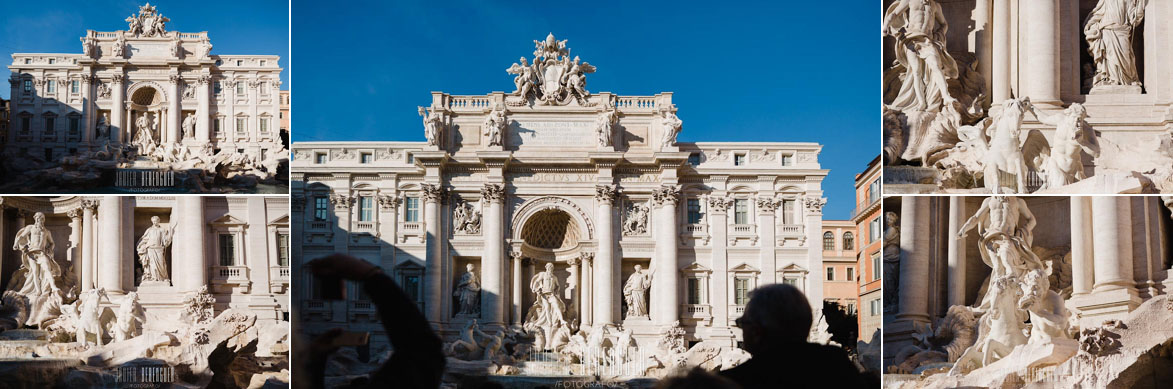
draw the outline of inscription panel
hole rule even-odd
[[[132,57],[170,57],[170,52],[169,43],[133,43],[127,45]]]
[[[594,133],[594,121],[538,120],[512,120],[508,132],[508,144],[514,147],[574,147],[593,148],[596,144]]]

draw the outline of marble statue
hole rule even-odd
[[[1094,157],[1099,157],[1099,148],[1095,139],[1095,135],[1086,121],[1086,110],[1080,103],[1073,103],[1060,114],[1048,114],[1037,109],[1031,104],[1030,109],[1041,123],[1057,127],[1051,142],[1051,147],[1049,155],[1042,167],[1046,178],[1042,188],[1058,188],[1086,178],[1082,161],[1082,152],[1086,152]]]
[[[154,147],[156,143],[152,132],[153,124],[147,113],[142,113],[136,120],[135,124],[136,128],[136,132],[134,144],[140,147],[140,153],[149,153]]]
[[[139,8],[139,14],[128,17],[125,21],[129,23],[127,32],[134,35],[147,37],[160,36],[164,35],[165,31],[165,23],[171,20],[157,13],[156,8],[148,4]]]
[[[474,265],[470,263],[466,265],[466,273],[462,275],[452,295],[458,297],[459,307],[457,315],[470,315],[475,316],[480,314],[480,290],[481,292],[480,280],[474,271]]]
[[[194,139],[195,115],[189,113],[184,119],[182,123],[183,133],[184,139]],[[190,88],[187,89],[191,90]]]
[[[514,94],[520,96],[522,100],[527,100],[530,95],[536,92],[535,87],[538,80],[534,69],[527,61],[525,57],[520,57],[520,64],[515,63],[505,71],[510,74],[515,74],[516,76],[514,80],[515,88]]]
[[[946,49],[946,38],[947,24],[940,5],[934,0],[896,0],[886,10],[883,20],[883,35],[896,37],[896,63],[903,71],[902,80],[897,97],[889,106],[894,109],[905,111],[917,111],[936,112],[953,101],[948,90],[948,80],[958,77],[958,68],[956,62]]]
[[[96,134],[98,138],[103,139],[108,139],[109,135],[108,113],[103,113],[98,119],[96,126]]]
[[[79,298],[77,309],[78,321],[76,325],[76,340],[80,343],[95,343],[99,346],[104,345],[103,334],[104,327],[101,322],[101,313],[102,309],[99,302],[104,299],[110,301],[104,288],[98,288],[83,292]],[[92,333],[96,341],[90,342],[89,337]]]
[[[119,307],[116,314],[116,322],[113,331],[114,342],[117,342],[133,338],[142,334],[143,326],[146,320],[143,308],[139,302],[138,292],[132,291],[127,293]]]
[[[1006,188],[1002,183],[1002,179],[1007,176],[1012,176],[1014,180],[1010,193],[1028,193],[1026,182],[1028,171],[1024,154],[1022,141],[1020,136],[1022,123],[1025,111],[1032,106],[1028,98],[1022,99],[1009,99],[1004,102],[1000,113],[993,120],[993,135],[988,144],[988,149],[982,154],[981,161],[983,167],[984,181],[984,186],[995,194],[1003,193]]]
[[[915,343],[904,347],[895,353],[894,365],[889,368],[889,373],[904,374],[911,374],[919,367],[929,364],[947,362],[955,362],[976,340],[977,319],[974,315],[973,308],[961,305],[954,305],[949,308],[945,317],[937,322],[935,330],[927,324],[914,324],[916,332],[913,336]]]
[[[1136,66],[1136,56],[1133,50],[1133,35],[1144,18],[1144,10],[1149,0],[1099,0],[1096,6],[1087,17],[1083,31],[1088,44],[1088,50],[1095,64],[1094,86],[1105,86],[1116,85],[1137,86],[1141,85]]]
[[[887,212],[884,214],[885,226],[883,241],[883,280],[884,308],[885,312],[892,312],[895,308],[898,300],[900,255],[900,235],[899,216],[894,212]]]
[[[199,44],[199,52],[198,57],[205,58],[209,56],[213,46],[208,38],[204,36],[201,40]]]
[[[654,269],[641,270],[641,265],[634,265],[634,271],[626,282],[623,288],[623,294],[627,307],[626,317],[648,317],[647,291],[651,288],[651,280],[654,274]]]
[[[504,344],[505,336],[504,331],[499,329],[495,334],[491,336],[488,342],[484,348],[481,360],[486,360],[493,361],[504,352]]]
[[[669,110],[664,110],[659,122],[664,132],[661,141],[661,151],[666,151],[670,148],[676,146],[677,138],[681,130],[682,125],[682,121],[677,117],[675,113]]]
[[[466,234],[479,234],[481,226],[481,212],[471,203],[462,201],[454,207],[453,214],[454,231]]]
[[[84,37],[79,38],[82,42],[83,54],[86,57],[93,57],[95,53],[94,51],[96,44],[95,39],[91,36]]]
[[[1068,333],[1070,313],[1065,306],[1064,300],[1059,294],[1052,290],[1048,280],[1052,269],[1049,265],[1046,269],[1038,269],[1027,272],[1021,285],[1022,296],[1018,303],[1020,307],[1028,310],[1030,318],[1031,328],[1028,344],[1053,344],[1055,339],[1069,339]]]
[[[613,146],[614,128],[618,121],[617,111],[614,109],[605,109],[600,115],[596,123],[596,134],[598,141],[598,145],[601,147],[608,147]]]
[[[982,204],[975,214],[959,228],[958,239],[964,238],[970,230],[976,228],[981,235],[979,245],[979,252],[984,263],[992,268],[991,281],[1000,277],[1010,275],[1022,277],[1023,269],[1042,269],[1042,263],[1031,249],[1033,245],[1033,229],[1037,222],[1034,216],[1027,207],[1025,200],[1010,196],[992,196],[983,200]]]
[[[585,90],[585,73],[590,73],[594,71],[594,67],[585,62],[580,62],[579,56],[575,56],[571,63],[569,70],[563,77],[563,84],[570,95],[572,95],[581,102],[589,96],[589,92]]]
[[[979,322],[979,333],[976,342],[960,356],[951,370],[949,374],[964,374],[976,368],[989,365],[1008,355],[1017,346],[1026,344],[1028,339],[1024,333],[1026,316],[1018,308],[1019,278],[1012,275],[993,278],[987,296],[994,296],[979,308],[984,312]]]
[[[170,280],[167,267],[166,254],[166,249],[171,243],[176,225],[173,221],[170,227],[162,227],[159,216],[151,216],[152,225],[143,234],[135,248],[143,268],[142,282],[147,282],[151,281],[166,282]]]
[[[23,227],[15,234],[13,250],[20,252],[21,265],[12,277],[13,283],[21,279],[17,292],[34,300],[40,297],[62,294],[58,284],[58,280],[61,274],[60,269],[54,258],[54,243],[51,233],[45,225],[45,215],[38,211],[34,216],[34,224]],[[33,303],[33,317],[37,316],[39,310],[36,303]]]
[[[171,57],[182,57],[183,51],[180,38],[178,32],[175,32],[172,41],[169,46],[170,50]]]
[[[612,324],[605,324],[592,331],[588,336],[586,342],[586,354],[597,363],[602,360],[607,355],[608,349],[605,344],[607,337],[607,333]]]
[[[893,110],[883,106],[882,120],[883,138],[884,142],[882,152],[883,160],[886,165],[894,165],[899,162],[904,149],[903,129],[904,127],[901,111]]]
[[[565,321],[564,317],[565,305],[559,293],[561,285],[558,279],[553,273],[554,263],[547,263],[544,271],[534,275],[530,282],[530,289],[535,295],[535,300],[527,315],[524,326],[528,331],[541,333],[544,339],[549,340],[553,338],[554,333]],[[543,348],[538,349],[553,350],[548,340]]]
[[[623,236],[643,235],[647,233],[649,210],[647,204],[637,204],[631,203],[626,213],[623,222]]]
[[[423,119],[423,123],[425,128],[425,136],[429,146],[439,146],[441,137],[448,124],[448,119],[434,108],[430,112],[422,106],[418,108],[418,112]]]
[[[476,319],[471,319],[460,332],[460,338],[447,345],[445,352],[446,355],[459,359],[466,360],[474,360],[483,355],[482,341],[477,338],[484,339],[490,337],[480,330],[479,326]]]
[[[611,348],[611,359],[616,363],[624,363],[630,361],[631,349],[638,348],[632,337],[632,329],[628,328],[621,328]]]
[[[485,143],[488,146],[502,146],[502,135],[508,124],[506,117],[506,113],[504,107],[499,107],[489,113],[486,117],[483,123],[483,134],[486,140]]]
[[[121,34],[119,34],[117,39],[112,47],[112,55],[117,58],[121,58],[124,57],[124,52],[126,45],[125,37]]]

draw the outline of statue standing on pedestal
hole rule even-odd
[[[152,132],[152,122],[147,113],[143,113],[135,120],[136,133],[134,141],[135,145],[139,146],[140,150],[139,149],[140,154],[149,154],[149,150],[153,149],[155,142]]]
[[[53,258],[54,242],[49,230],[44,226],[45,218],[43,213],[37,212],[34,216],[34,224],[26,226],[19,230],[15,236],[13,249],[21,253],[21,266],[13,276],[13,282],[23,279],[23,283],[10,283],[10,286],[19,284],[19,289],[14,289],[19,293],[27,296],[32,300],[38,297],[45,297],[52,294],[60,294],[60,290],[57,284],[57,279],[60,275],[60,268]],[[37,303],[31,300],[33,316],[37,313]]]
[[[166,261],[166,247],[170,245],[174,234],[175,224],[168,228],[161,226],[159,217],[154,215],[151,219],[152,226],[148,228],[138,242],[136,249],[143,267],[142,282],[159,281],[164,282],[169,281],[168,271]]]
[[[480,311],[479,299],[481,288],[478,276],[473,272],[474,268],[474,264],[466,264],[467,272],[461,278],[453,293],[454,296],[459,298],[459,304],[458,315],[479,315]]]
[[[676,145],[678,136],[681,130],[682,125],[682,121],[677,117],[675,113],[669,110],[665,110],[660,120],[660,124],[664,131],[661,143],[661,151],[665,151],[667,149]]]
[[[1100,0],[1085,22],[1084,33],[1095,65],[1094,86],[1111,85],[1141,85],[1136,66],[1136,57],[1133,51],[1133,35],[1139,25],[1143,21],[1145,8],[1148,0]]]
[[[564,316],[565,304],[559,295],[559,291],[561,287],[557,277],[553,274],[554,263],[546,263],[545,271],[534,275],[531,279],[530,288],[535,295],[535,301],[528,313],[523,327],[528,331],[537,332],[545,339],[552,339],[555,331],[565,322]],[[544,345],[546,349],[550,349],[548,342]]]
[[[633,274],[629,277],[624,286],[623,293],[627,308],[626,317],[648,317],[647,291],[651,285],[651,280],[654,273],[651,269],[645,270],[641,270],[641,265],[635,265]]]
[[[189,113],[185,118],[182,123],[183,135],[184,139],[190,139],[194,138],[195,115]]]

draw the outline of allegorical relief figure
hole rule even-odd
[[[150,281],[167,282],[169,278],[166,260],[166,247],[170,245],[174,234],[175,226],[174,222],[170,227],[162,227],[159,216],[153,216],[151,220],[152,226],[147,229],[139,240],[136,250],[143,268],[142,282]]]
[[[1133,50],[1133,36],[1144,17],[1144,10],[1148,0],[1100,0],[1089,15],[1084,25],[1084,33],[1089,46],[1088,50],[1094,61],[1095,74],[1093,78],[1093,86],[1126,85],[1140,86],[1141,82],[1138,75],[1136,64],[1136,56]]]
[[[641,265],[634,265],[634,271],[626,282],[623,288],[623,294],[627,307],[626,317],[648,317],[647,292],[651,285],[651,280],[654,273],[653,269],[642,270]]]
[[[661,150],[663,151],[676,145],[677,139],[682,127],[682,121],[677,117],[675,113],[670,110],[665,110],[660,120],[660,124],[663,131],[663,137],[661,143]]]
[[[419,115],[423,118],[423,122],[425,129],[425,137],[429,146],[440,146],[440,138],[448,123],[444,116],[434,109],[430,111],[421,106],[418,110]]]
[[[453,296],[458,298],[459,304],[458,315],[479,315],[480,311],[480,307],[479,300],[481,288],[479,278],[474,271],[474,265],[470,263],[466,265],[466,273],[462,275],[460,280],[453,293]]]

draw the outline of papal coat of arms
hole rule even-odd
[[[141,7],[138,15],[130,15],[125,21],[129,23],[127,32],[134,36],[148,37],[161,36],[165,35],[165,23],[170,21],[170,19],[157,13],[156,8],[148,3]]]
[[[571,60],[565,40],[557,41],[552,33],[543,41],[534,40],[535,48],[532,64],[523,57],[506,71],[516,76],[514,80],[516,89],[513,94],[519,96],[519,99],[507,102],[510,105],[517,106],[529,104],[531,100],[543,105],[564,105],[573,100],[584,106],[591,105],[586,100],[590,93],[585,89],[585,74],[595,72],[595,67],[581,60],[576,56]]]

